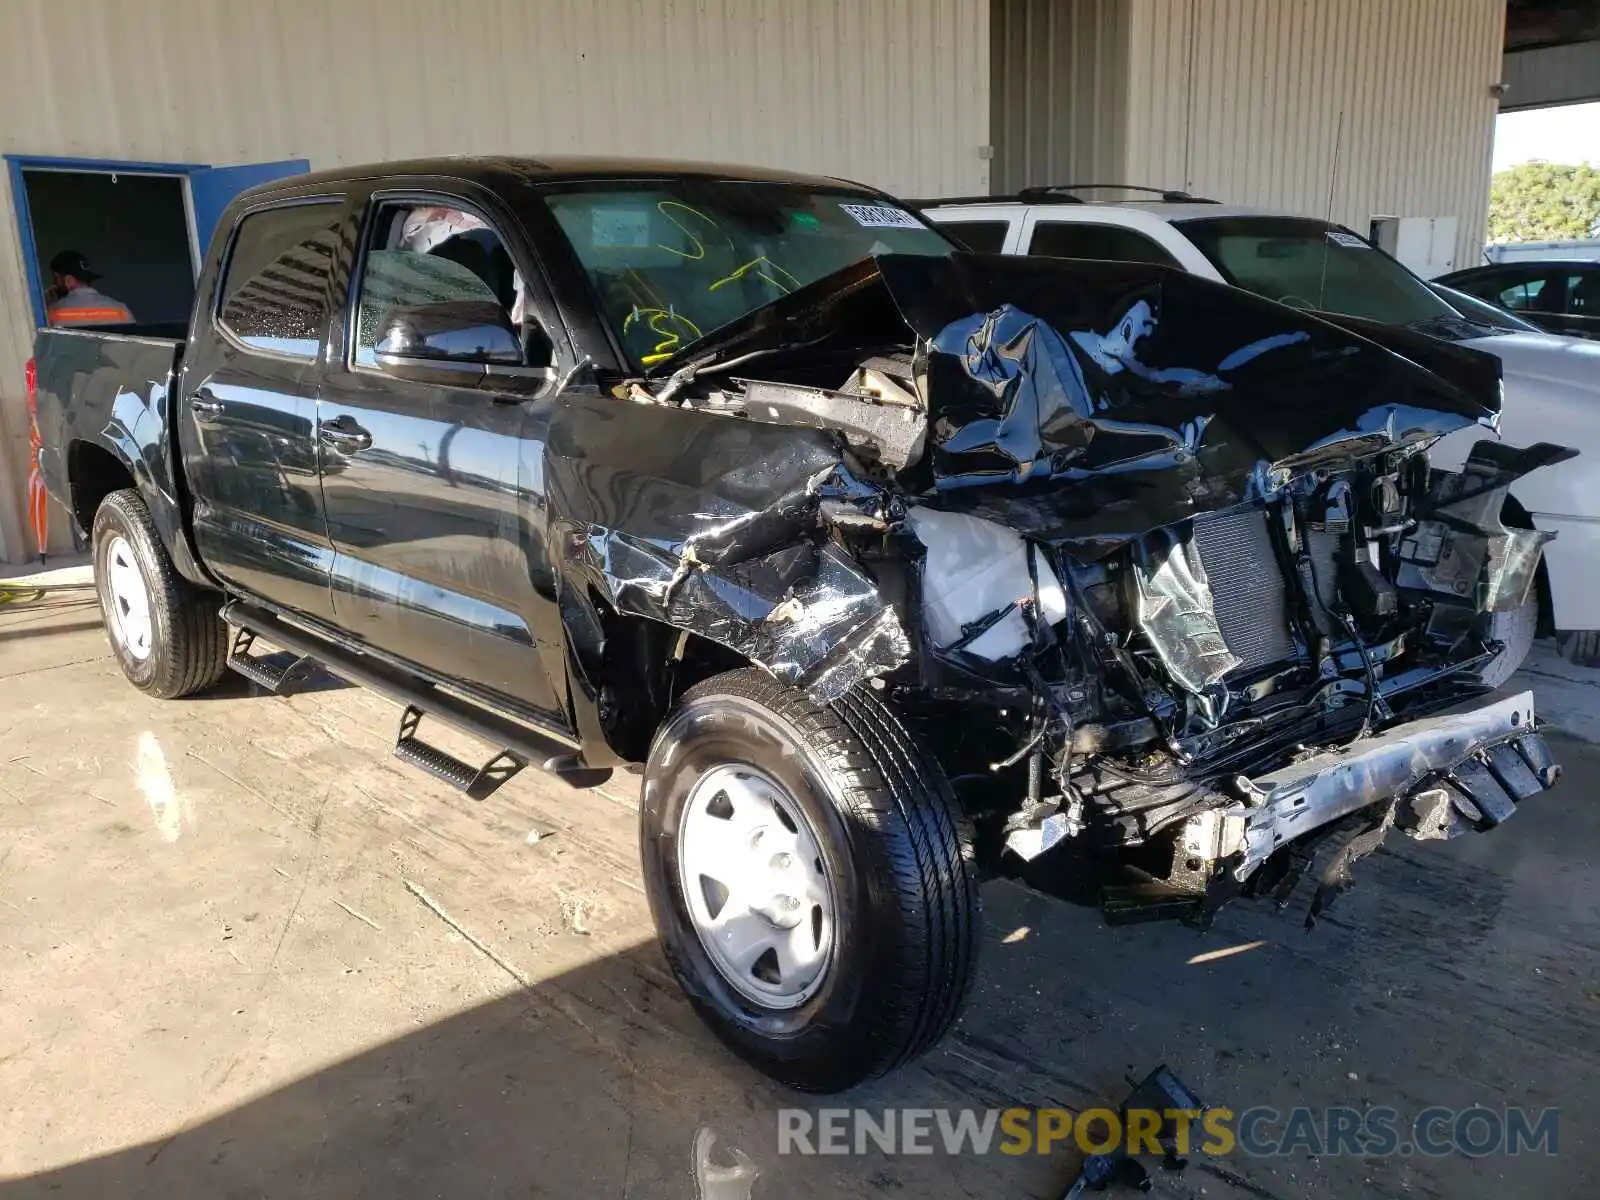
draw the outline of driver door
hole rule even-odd
[[[534,335],[533,365],[518,340],[526,287],[504,236],[484,211],[453,195],[373,196],[349,288],[343,361],[329,364],[319,395],[316,420],[323,500],[334,555],[331,579],[335,619],[343,630],[376,649],[469,690],[557,719],[564,707],[541,659],[529,558],[543,531],[524,528],[519,449],[529,411],[523,401],[549,389],[549,342]],[[506,341],[522,362],[508,366]]]

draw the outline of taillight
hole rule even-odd
[[[29,416],[30,456],[31,462],[37,465],[42,444],[42,438],[39,427],[37,404],[37,374],[36,359],[30,358],[25,367],[26,397]]]

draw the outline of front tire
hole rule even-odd
[[[968,825],[937,762],[880,699],[861,688],[826,706],[750,668],[715,677],[690,690],[655,737],[644,774],[640,845],[647,893],[666,960],[696,1011],[735,1052],[777,1081],[807,1091],[834,1092],[887,1072],[929,1050],[956,1019],[970,983],[977,946],[979,906]]]
[[[214,685],[225,670],[227,651],[226,628],[219,616],[217,595],[196,587],[177,573],[160,541],[148,509],[135,489],[123,489],[108,494],[96,511],[92,525],[95,585],[109,640],[123,673],[138,689],[163,700],[181,697]]]

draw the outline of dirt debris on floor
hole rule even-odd
[[[378,697],[334,683],[282,700],[230,680],[212,696],[163,705],[131,690],[111,662],[89,594],[63,592],[0,617],[0,1189],[8,1196],[551,1194],[630,1197],[1060,1196],[1079,1167],[1075,1154],[779,1156],[779,1109],[1093,1107],[1116,1103],[1134,1077],[1165,1061],[1211,1104],[1249,1106],[1560,1107],[1559,1153],[1512,1158],[1196,1157],[1182,1174],[1156,1173],[1156,1195],[1221,1197],[1566,1195],[1600,1173],[1600,1144],[1586,1117],[1600,1099],[1600,894],[1595,891],[1600,747],[1555,734],[1565,780],[1499,833],[1441,846],[1391,842],[1313,935],[1263,907],[1234,905],[1204,934],[1173,925],[1107,929],[1094,914],[1003,881],[984,890],[988,938],[972,1004],[958,1029],[922,1063],[840,1099],[807,1098],[782,1090],[736,1061],[696,1020],[656,952],[637,870],[633,776],[581,793],[530,772],[479,805],[391,758],[397,709]],[[1579,676],[1560,703],[1600,727],[1600,688]]]

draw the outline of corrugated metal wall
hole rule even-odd
[[[387,0],[6,0],[0,7],[0,152],[214,164],[308,156],[314,167],[439,153],[615,153],[716,159],[834,173],[912,195],[987,191],[989,24],[986,0]],[[19,558],[26,433],[21,379],[33,332],[8,193],[0,205],[0,558]]]
[[[1121,181],[1127,129],[1128,25],[1123,0],[991,0],[993,188],[1002,194],[1032,185]]]
[[[1508,90],[1500,103],[1501,111],[1515,111],[1528,108],[1600,100],[1600,40],[1574,44],[1543,47],[1509,53],[1504,56],[1502,79]]]
[[[1456,265],[1476,263],[1484,240],[1496,101],[1489,87],[1500,78],[1505,0],[1129,0],[1129,130],[1126,172],[1129,182],[1181,187],[1217,199],[1318,215],[1331,215],[1364,235],[1373,215],[1459,217]]]

